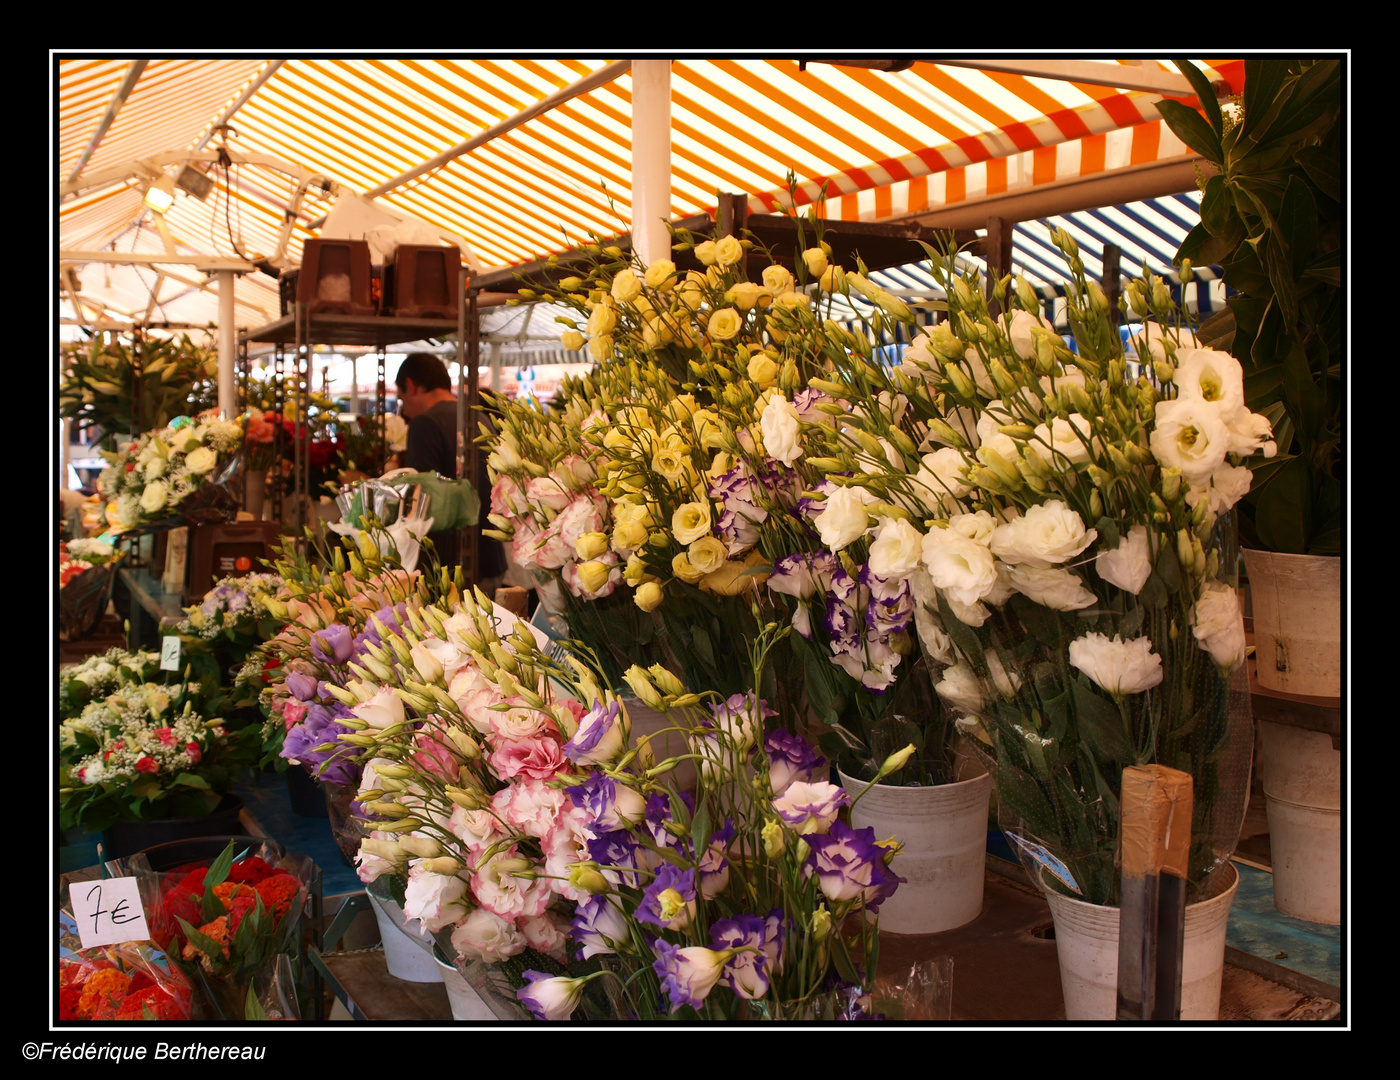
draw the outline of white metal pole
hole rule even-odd
[[[218,404],[220,412],[226,419],[232,417],[236,409],[234,370],[235,346],[234,284],[235,276],[232,270],[221,270],[217,272],[218,282],[219,316],[218,374]]]
[[[646,265],[670,255],[670,242],[666,224],[671,218],[670,103],[670,60],[633,60],[632,65],[632,242],[634,251]]]
[[[500,393],[501,369],[501,355],[502,345],[500,341],[492,341],[489,360],[490,368],[490,388],[493,393]]]

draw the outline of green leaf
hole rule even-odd
[[[1256,367],[1261,368],[1269,367],[1281,361],[1288,343],[1287,332],[1280,307],[1275,298],[1271,298],[1250,347],[1250,358]]]
[[[1201,222],[1212,237],[1221,237],[1226,235],[1232,223],[1237,221],[1234,204],[1227,194],[1225,177],[1219,174],[1208,179],[1203,195],[1200,211]]]
[[[1312,182],[1323,194],[1340,203],[1342,196],[1340,159],[1338,154],[1322,147],[1305,147],[1297,152],[1296,159]]]
[[[1240,137],[1257,141],[1282,106],[1280,91],[1288,80],[1290,61],[1287,57],[1246,57],[1245,64],[1245,80],[1242,98],[1244,115],[1242,120]]]
[[[172,780],[172,785],[178,785],[209,790],[211,786],[205,778],[196,774],[185,772],[181,772]]]
[[[698,860],[709,846],[710,834],[710,820],[707,802],[701,801],[697,809],[691,828],[692,851]]]
[[[204,892],[201,905],[202,913],[206,922],[212,921],[220,915],[226,913],[222,903],[214,894],[213,889],[226,880],[233,860],[238,841],[231,840],[224,850],[210,866],[204,877]]]
[[[1168,542],[1163,544],[1157,558],[1154,568],[1154,573],[1160,580],[1163,586],[1169,594],[1177,593],[1182,587],[1182,578],[1180,566],[1177,555],[1175,543]]]
[[[250,1021],[267,1021],[268,1017],[257,997],[253,986],[249,984],[245,1007],[245,1014],[244,1019]]]
[[[1090,689],[1086,679],[1080,676],[1071,683],[1080,739],[1091,751],[1096,759],[1109,762],[1128,763],[1134,759],[1134,750],[1122,729],[1122,721],[1117,707]]]
[[[1295,457],[1282,467],[1261,491],[1255,504],[1255,527],[1260,542],[1268,551],[1291,554],[1306,554],[1308,550],[1308,536],[1311,529],[1311,489],[1307,460]]]
[[[1010,763],[999,747],[996,781],[998,800],[1010,809],[1025,822],[1030,832],[1042,836],[1058,836],[1060,832],[1058,817],[1038,782],[1030,775]]]
[[[187,942],[211,958],[222,958],[222,945],[193,927],[181,917],[176,916],[178,923]],[[208,916],[210,922],[218,916]]]
[[[1290,272],[1295,279],[1310,262],[1317,241],[1318,208],[1312,193],[1306,182],[1295,175],[1290,177],[1278,218],[1278,225],[1286,240],[1291,261]]]
[[[1322,394],[1313,378],[1306,356],[1301,346],[1296,343],[1283,359],[1283,387],[1289,414],[1294,421],[1299,435],[1304,441],[1304,445],[1318,438],[1324,418],[1322,407]]]
[[[1156,108],[1170,129],[1185,143],[1212,163],[1223,164],[1223,153],[1218,135],[1199,113],[1178,101],[1164,99],[1156,103]]]
[[[1271,231],[1266,235],[1261,244],[1270,285],[1274,292],[1274,303],[1280,314],[1280,338],[1286,340],[1298,321],[1298,305],[1292,266],[1293,260],[1286,241],[1280,231]]]
[[[1224,135],[1223,117],[1213,87],[1202,71],[1185,59],[1174,59],[1175,64],[1188,79],[1204,112],[1205,117],[1218,138]]]

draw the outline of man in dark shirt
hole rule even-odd
[[[457,401],[447,367],[439,357],[429,353],[414,353],[406,357],[399,369],[395,380],[400,402],[400,413],[408,423],[407,446],[403,456],[403,465],[417,471],[432,471],[449,478],[458,478]],[[500,542],[479,538],[480,583],[489,597],[504,571],[504,557]],[[429,533],[443,566],[453,566],[459,562],[456,531]],[[481,454],[481,467],[476,482],[483,517],[490,502],[489,482],[485,474],[485,456]]]

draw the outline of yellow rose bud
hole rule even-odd
[[[746,281],[737,283],[726,293],[726,298],[731,300],[740,311],[747,312],[759,304],[760,298],[764,291],[758,284]]]
[[[570,885],[594,894],[607,893],[611,891],[608,883],[595,864],[587,863],[575,863],[570,867],[568,878]]]
[[[401,847],[415,857],[429,859],[442,856],[445,852],[440,843],[432,838],[407,836],[400,838],[398,842]]]
[[[794,280],[791,272],[781,265],[773,264],[765,268],[762,274],[763,283],[770,289],[775,296],[779,296],[794,289]]]
[[[740,242],[732,236],[725,236],[714,244],[714,263],[723,269],[738,263],[743,256],[744,250]]]
[[[612,336],[608,334],[604,334],[589,340],[588,345],[589,356],[592,361],[600,364],[606,362],[612,355],[614,342]]]
[[[696,258],[700,261],[702,265],[711,266],[715,263],[716,259],[715,249],[717,244],[712,240],[708,240],[700,243],[695,246],[694,251]]]
[[[767,819],[761,831],[762,841],[766,855],[771,859],[777,859],[786,848],[785,831],[782,825],[775,819]],[[820,249],[808,249],[813,250],[820,252]]]
[[[702,577],[717,571],[724,565],[727,557],[727,551],[723,542],[716,537],[707,534],[696,539],[689,545],[688,560],[692,568]]]
[[[632,270],[624,269],[613,278],[610,291],[613,298],[620,302],[629,302],[640,296],[641,284]]]
[[[609,539],[606,534],[599,532],[585,533],[575,541],[575,554],[579,561],[591,561],[597,559],[609,549]]]
[[[755,354],[750,360],[747,367],[747,373],[750,379],[761,389],[768,389],[776,383],[779,371],[778,365],[764,353],[760,352]]]
[[[711,314],[707,327],[707,332],[712,339],[722,341],[729,340],[738,334],[743,325],[743,316],[733,308],[725,307],[717,310]]]
[[[585,340],[582,334],[576,330],[566,330],[561,336],[561,345],[565,350],[572,351],[580,351],[584,346]]]
[[[813,277],[820,279],[828,267],[828,258],[826,252],[820,247],[813,247],[805,250],[802,256],[808,273]]]
[[[705,571],[696,568],[691,562],[687,553],[683,552],[674,557],[672,561],[672,570],[674,575],[687,583],[696,584],[705,576]]]
[[[661,605],[664,599],[664,592],[661,586],[655,582],[647,582],[638,587],[634,596],[634,602],[643,612],[651,612]]]
[[[660,292],[667,292],[675,287],[677,273],[675,265],[671,260],[661,259],[654,262],[647,267],[644,276],[645,285],[650,288]]]
[[[424,859],[419,865],[425,871],[443,876],[456,876],[463,870],[464,864],[459,860],[450,856]]]

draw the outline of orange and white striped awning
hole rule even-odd
[[[396,182],[425,162],[607,66],[603,59],[442,59],[423,57],[150,59],[96,146],[93,137],[133,65],[132,59],[58,56],[57,174],[62,184],[90,148],[78,180],[144,157],[194,147],[241,96],[248,96],[232,116],[231,150],[283,160],[364,193],[391,183],[378,202],[466,239],[484,270],[518,265],[630,227],[632,79],[626,70],[427,172]],[[719,191],[747,192],[754,212],[770,212],[787,200],[787,175],[793,173],[799,205],[827,193],[818,213],[833,219],[883,220],[1191,154],[1159,121],[1153,84],[1183,80],[1172,62],[1092,59],[1081,66],[1123,75],[1119,85],[922,61],[894,71],[787,59],[674,60],[671,70],[671,213],[674,220],[714,209]],[[178,251],[204,254],[271,253],[296,179],[261,164],[214,171],[215,191],[203,202],[181,191],[165,220]],[[80,190],[59,204],[61,250],[160,249],[139,177]],[[275,281],[255,273],[239,279],[240,324],[276,307]],[[313,191],[296,216],[289,252],[292,263],[329,206]],[[1192,60],[1216,84],[1242,91],[1242,60]]]

